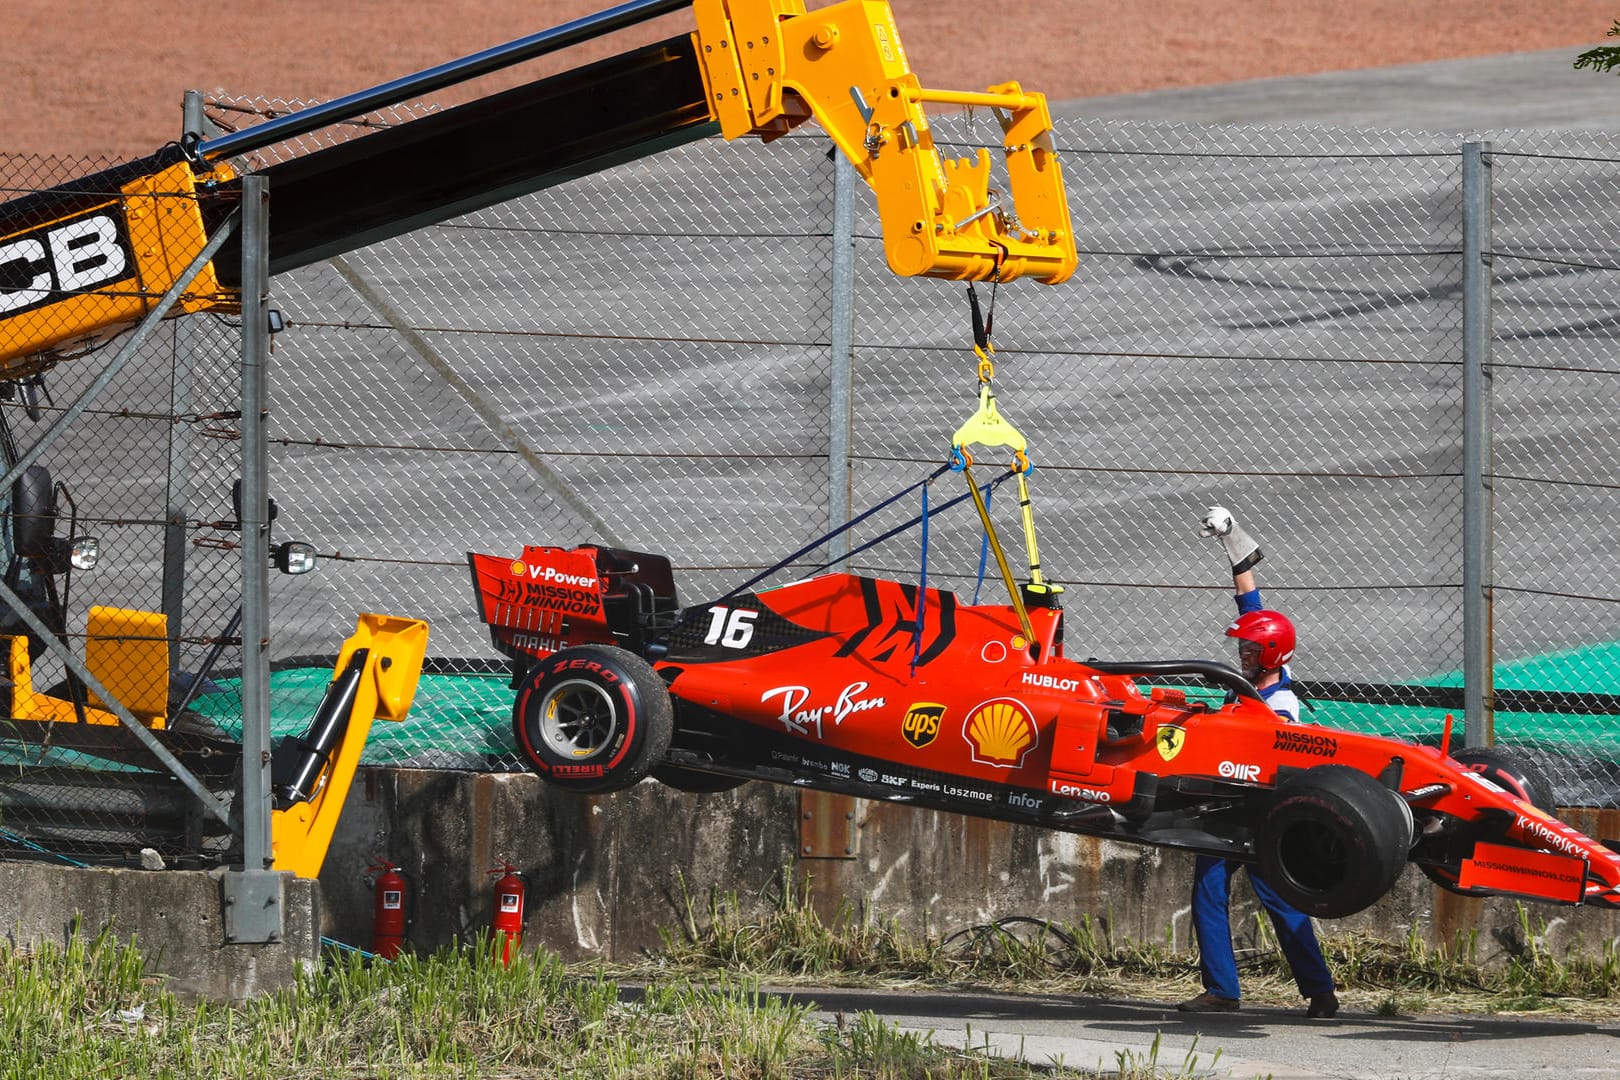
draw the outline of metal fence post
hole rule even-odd
[[[1491,389],[1492,308],[1491,237],[1492,198],[1489,142],[1466,142],[1462,148],[1463,225],[1463,543],[1463,587],[1465,744],[1482,747],[1494,742],[1493,627],[1492,595],[1493,565]]]
[[[242,465],[240,519],[242,546],[242,783],[241,798],[243,863],[241,871],[226,875],[224,883],[225,940],[236,943],[280,941],[283,933],[283,875],[272,872],[269,678],[268,665],[268,564],[269,560],[268,457],[264,426],[269,348],[268,303],[268,180],[250,173],[242,178]]]
[[[177,646],[183,626],[187,556],[192,503],[191,479],[195,468],[195,424],[175,423],[170,426],[161,608],[167,622],[172,668],[180,668]],[[182,318],[176,322],[171,388],[171,412],[178,416],[196,412],[194,403],[198,328],[195,319]],[[188,145],[203,138],[212,126],[205,115],[203,94],[195,90],[187,90],[183,100],[182,143]]]
[[[855,171],[841,151],[833,151],[834,199],[831,239],[832,248],[829,371],[830,383],[828,461],[828,502],[829,529],[845,524],[851,513],[852,398],[853,394],[854,199]],[[841,563],[849,553],[849,533],[841,533],[831,541],[828,558]]]

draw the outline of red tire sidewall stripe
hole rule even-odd
[[[1466,770],[1473,772],[1504,790],[1514,797],[1526,803],[1532,803],[1529,790],[1523,779],[1504,768],[1491,762],[1474,762],[1463,765]]]
[[[581,671],[596,676],[595,680],[613,699],[620,712],[621,730],[617,749],[609,761],[602,763],[603,772],[608,772],[620,764],[631,749],[639,733],[640,723],[633,685],[618,672],[608,669],[593,660],[578,665]],[[528,761],[547,776],[553,774],[553,764],[542,757],[529,736],[528,708],[530,699],[539,691],[541,684],[559,671],[573,666],[577,661],[556,665],[548,661],[542,668],[542,673],[527,681],[515,704],[515,715],[524,717],[524,721],[515,725],[521,750]]]
[[[629,753],[638,736],[640,726],[639,715],[632,685],[626,680],[615,675],[614,684],[608,688],[618,699],[621,709],[622,731],[618,748],[609,761],[604,764],[604,769],[610,772],[618,766]]]
[[[538,687],[538,679],[525,680],[525,688],[516,700],[514,715],[521,720],[514,725],[523,754],[532,766],[547,776],[551,775],[551,764],[541,758],[529,737],[528,705],[530,699]]]

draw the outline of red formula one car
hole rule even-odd
[[[1056,590],[1024,590],[1016,605],[965,605],[953,593],[839,572],[681,608],[667,558],[623,549],[532,547],[515,557],[469,555],[479,605],[497,648],[516,662],[514,727],[518,748],[538,774],[559,787],[587,794],[621,789],[652,776],[684,790],[713,791],[760,779],[1255,862],[1286,900],[1316,917],[1341,917],[1362,910],[1387,893],[1409,860],[1446,888],[1471,895],[1507,894],[1555,902],[1620,906],[1620,855],[1547,814],[1545,781],[1498,750],[1442,750],[1388,738],[1284,722],[1234,668],[1214,661],[1082,662],[1066,656]],[[1157,682],[1189,680],[1225,689],[1228,703],[1209,706]]]

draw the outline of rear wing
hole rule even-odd
[[[490,628],[493,646],[514,662],[514,678],[553,653],[572,646],[587,644],[614,644],[639,654],[665,629],[673,625],[679,610],[671,566],[666,558],[653,554],[585,545],[570,549],[527,545],[518,558],[472,553],[467,554],[480,617]]]

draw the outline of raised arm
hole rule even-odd
[[[1200,522],[1200,536],[1220,539],[1232,568],[1234,588],[1240,611],[1257,610],[1262,609],[1253,568],[1265,557],[1258,544],[1239,524],[1231,512],[1225,507],[1217,505],[1207,508]]]

